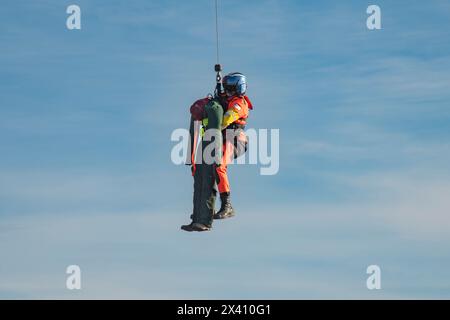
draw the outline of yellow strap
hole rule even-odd
[[[239,119],[239,115],[238,112],[233,109],[231,109],[227,111],[224,116],[222,126],[222,130],[224,129],[234,122]]]

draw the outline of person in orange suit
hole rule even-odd
[[[230,186],[227,171],[228,164],[235,158],[239,157],[246,151],[248,142],[244,130],[250,110],[254,108],[250,100],[246,95],[247,87],[246,77],[242,73],[236,72],[227,75],[223,78],[222,83],[225,95],[222,100],[222,105],[224,109],[224,115],[222,124],[223,144],[223,154],[221,162],[215,169],[217,186],[220,194],[221,204],[220,210],[214,215],[214,219],[224,219],[234,216],[235,212],[231,204],[230,195]]]

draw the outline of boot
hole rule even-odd
[[[214,215],[214,219],[224,219],[229,218],[234,216],[234,210],[232,207],[230,199],[230,194],[229,192],[225,192],[220,194],[221,202],[221,207],[219,211],[215,214]]]
[[[203,224],[192,222],[194,223],[192,223],[188,225],[182,225],[181,228],[182,230],[190,232],[195,231],[201,232],[204,231],[210,231],[211,229],[211,227]]]

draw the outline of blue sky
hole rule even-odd
[[[215,54],[213,1],[18,1],[2,2],[0,17],[0,298],[358,298],[449,298],[450,195],[450,123],[450,42],[450,4],[446,1],[377,1],[382,13],[382,30],[368,31],[366,25],[368,1],[220,1],[221,62],[226,71],[241,71],[248,76],[250,96],[255,106],[249,123],[250,128],[280,128],[280,172],[274,176],[260,176],[258,165],[231,166],[230,171],[234,204],[238,212],[236,219],[215,223],[213,231],[206,234],[184,234],[178,228],[187,221],[191,208],[192,180],[186,167],[173,165],[170,160],[172,130],[188,126],[188,106],[213,89]],[[83,289],[77,293],[65,288],[65,268],[71,264],[81,265]],[[365,286],[367,265],[378,264],[382,271],[382,291],[368,291]],[[77,3],[82,9],[82,30],[66,30],[66,7]]]

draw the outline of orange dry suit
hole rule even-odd
[[[253,105],[247,96],[233,96],[228,99],[226,103],[226,109],[224,115],[222,124],[223,144],[223,154],[220,165],[216,165],[216,176],[219,193],[230,192],[230,187],[227,172],[227,166],[233,159],[238,157],[246,151],[248,141],[244,131],[247,119],[249,114],[249,110],[253,110]]]

